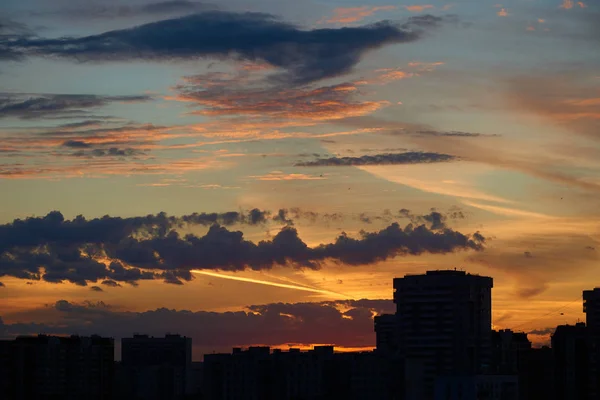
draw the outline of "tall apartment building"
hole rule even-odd
[[[583,292],[583,306],[586,317],[586,323],[588,331],[589,361],[589,399],[600,399],[600,288],[596,288],[592,290],[587,290]]]
[[[584,323],[578,323],[575,325],[562,325],[557,327],[551,339],[554,356],[555,372],[555,396],[557,400],[563,400],[578,399],[585,400],[589,398],[589,352],[587,330]]]
[[[147,335],[136,335],[132,338],[122,338],[121,343],[122,359],[118,369],[118,378],[119,386],[116,397],[122,399],[167,400],[184,399],[188,390],[188,381],[191,375],[192,361],[191,363],[192,345],[191,338],[168,334],[163,338],[151,337]]]
[[[6,379],[2,379],[0,398],[10,400],[25,400],[82,399],[99,400],[112,399],[112,390],[114,359],[114,339],[96,336],[88,337],[73,336],[69,337],[57,337],[40,335],[29,337],[19,337],[12,341],[3,341],[0,345],[2,357],[2,374]]]
[[[444,271],[429,271],[422,275],[410,275],[394,279],[394,301],[397,308],[396,315],[398,323],[398,342],[400,354],[408,359],[418,359],[424,364],[425,399],[432,398],[436,377],[449,376],[471,376],[488,372],[491,359],[491,343],[492,339],[491,318],[491,290],[493,286],[493,278],[468,274],[462,271],[446,270]]]

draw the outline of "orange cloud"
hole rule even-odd
[[[587,8],[587,5],[584,3],[580,1],[580,2],[577,3],[580,8]]]
[[[381,6],[371,7],[365,6],[361,7],[341,8],[337,8],[333,10],[334,16],[329,19],[324,19],[318,22],[322,23],[326,22],[328,23],[343,24],[352,23],[360,21],[372,15],[376,12],[383,11],[390,11],[395,9],[398,7],[391,5],[387,6]]]
[[[217,169],[226,167],[232,164],[209,159],[182,159],[180,160],[163,163],[130,162],[117,160],[105,160],[59,165],[54,163],[50,166],[41,166],[33,164],[0,164],[0,179],[53,179],[83,177],[94,178],[115,175],[131,176],[136,175],[155,175],[181,173],[211,169]]]
[[[356,84],[346,83],[336,85],[314,88],[268,89],[244,89],[233,86],[228,89],[220,88],[213,90],[209,88],[183,85],[176,88],[181,93],[172,99],[187,102],[194,102],[203,108],[191,114],[218,117],[244,116],[260,119],[272,119],[286,122],[295,119],[313,121],[332,120],[367,115],[389,104],[382,101],[357,101],[352,99],[353,93],[358,91]]]
[[[428,5],[413,5],[405,6],[405,9],[412,12],[422,12],[427,9],[431,9],[435,8],[435,6],[427,4]]]
[[[560,8],[567,9],[572,9],[574,6],[574,1],[572,0],[563,0],[563,2]]]
[[[501,10],[497,12],[497,15],[501,17],[507,17],[509,14],[505,8],[502,8]]]
[[[249,177],[254,179],[262,181],[282,181],[305,180],[323,180],[328,179],[322,175],[318,176],[305,174],[295,174],[297,173],[286,174],[280,171],[273,171],[265,175],[251,176]]]

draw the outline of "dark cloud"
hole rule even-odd
[[[281,345],[289,343],[328,343],[340,346],[374,346],[373,315],[394,312],[394,303],[390,300],[370,300],[364,299],[317,302],[313,303],[279,303],[248,306],[245,311],[219,312],[176,310],[162,308],[141,312],[121,311],[103,302],[90,302],[76,303],[60,300],[43,310],[52,317],[52,323],[46,324],[26,323],[0,324],[3,337],[14,337],[20,334],[37,334],[41,332],[49,334],[76,334],[85,335],[98,334],[117,338],[130,337],[135,331],[163,337],[166,326],[169,330],[192,338],[195,345],[194,357],[199,358],[205,353],[216,351],[230,351],[232,347],[261,344],[266,345]]]
[[[544,284],[543,284],[532,287],[522,287],[517,289],[517,295],[521,298],[525,299],[533,297],[538,295],[542,293],[546,290],[548,289],[548,285]]]
[[[307,167],[326,166],[358,166],[381,165],[391,165],[414,164],[442,162],[447,162],[459,159],[451,155],[438,153],[420,152],[404,152],[406,153],[369,155],[364,155],[360,157],[335,157],[319,159],[312,161],[296,163],[295,166]]]
[[[26,54],[67,58],[82,62],[97,61],[163,60],[184,59],[195,59],[201,57],[230,58],[264,62],[287,71],[279,78],[298,83],[306,83],[347,73],[359,62],[365,53],[388,44],[410,42],[419,39],[425,31],[438,26],[445,19],[432,16],[413,17],[403,24],[384,21],[369,26],[305,30],[277,19],[273,15],[258,13],[238,13],[213,11],[155,22],[128,29],[116,30],[84,37],[70,37],[55,39],[38,39],[24,38],[14,43],[3,44],[9,48]]]
[[[105,285],[111,287],[121,287],[121,285],[117,282],[113,280],[105,280],[100,283],[103,285]]]
[[[89,220],[81,216],[66,221],[60,212],[53,212],[44,217],[19,220],[0,226],[0,276],[9,275],[24,279],[42,279],[48,282],[59,283],[65,280],[84,287],[89,282],[108,280],[133,284],[146,279],[162,279],[169,283],[177,284],[192,279],[191,269],[217,269],[237,271],[249,268],[258,270],[287,265],[302,268],[320,268],[322,262],[329,260],[348,265],[364,265],[386,260],[397,256],[418,255],[424,253],[444,254],[462,250],[483,250],[486,239],[480,234],[466,235],[445,227],[441,214],[434,213],[422,217],[426,224],[417,225],[409,224],[403,228],[396,222],[377,232],[361,232],[357,239],[343,233],[330,243],[311,248],[301,240],[296,229],[289,225],[283,228],[271,239],[256,243],[245,239],[242,232],[229,230],[217,224],[212,224],[205,236],[183,235],[175,229],[190,224],[209,224],[212,220],[253,224],[265,222],[265,212],[251,211],[249,215],[241,213],[211,214],[194,214],[182,217],[170,217],[163,213],[131,218],[105,217]],[[107,258],[114,260],[109,266],[98,260]]]
[[[5,287],[5,284],[2,282],[0,282],[0,287]]]
[[[91,120],[88,120],[77,122],[65,124],[60,125],[58,128],[63,129],[76,129],[81,128],[96,127],[99,125],[105,124],[108,121],[101,119],[95,119]]]
[[[92,291],[99,292],[103,292],[103,289],[101,287],[97,286],[91,286],[90,289]]]
[[[65,141],[62,145],[65,147],[73,148],[78,149],[84,149],[92,147],[91,144],[86,143],[86,142],[75,140],[67,140],[69,141]]]
[[[480,133],[476,133],[459,131],[444,131],[426,130],[416,131],[416,135],[425,136],[450,137],[470,137],[493,136],[498,136],[496,135],[485,135]]]
[[[144,151],[132,148],[125,148],[121,149],[114,147],[103,149],[96,149],[89,151],[85,151],[81,150],[72,154],[73,156],[82,157],[131,157],[135,156],[144,155],[145,153]],[[91,147],[92,146],[83,142],[71,141],[71,148],[73,143],[74,142],[81,146],[80,148],[86,148],[85,146]]]
[[[555,334],[554,333],[557,327],[547,327],[549,328],[539,329],[535,329],[527,332],[527,334],[538,335],[542,335],[542,336]]]
[[[32,32],[26,25],[9,19],[4,17],[0,16],[0,61],[15,61],[23,59],[23,54],[19,51],[13,48],[15,41],[31,37]]]
[[[162,17],[175,14],[186,14],[211,9],[216,9],[216,6],[207,3],[182,0],[173,0],[146,4],[128,5],[105,4],[101,5],[95,4],[89,4],[84,7],[78,8],[71,8],[61,9],[57,11],[41,11],[37,10],[29,12],[31,16],[56,16],[66,18],[89,19],[103,19],[130,18],[144,16],[157,16]]]
[[[0,93],[0,118],[18,118],[27,120],[30,119],[41,119],[49,117],[56,118],[78,118],[87,114],[88,109],[96,108],[105,106],[111,103],[138,102],[151,101],[152,97],[144,95],[118,96],[81,95],[59,94],[22,94]]]

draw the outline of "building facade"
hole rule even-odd
[[[122,360],[118,368],[117,379],[119,383],[116,397],[120,399],[169,400],[183,399],[190,390],[189,380],[192,375],[192,364],[191,360],[192,348],[192,339],[183,336],[167,334],[164,338],[145,335],[135,335],[131,338],[122,338],[121,343]]]
[[[437,376],[473,376],[488,372],[490,367],[492,339],[491,318],[491,290],[493,286],[492,278],[468,274],[462,271],[448,270],[446,271],[430,271],[422,275],[410,275],[394,279],[394,301],[397,307],[398,339],[399,352],[404,358],[421,360],[424,366],[425,392],[425,399],[433,398],[434,383]]]
[[[585,323],[578,323],[575,325],[562,325],[557,327],[555,332],[552,336],[551,340],[555,361],[555,383],[556,399],[561,400],[580,399],[584,400],[589,398],[589,384],[590,368],[589,361],[589,346],[587,333],[587,329]]]
[[[6,379],[2,379],[1,398],[9,400],[34,400],[83,399],[100,400],[111,399],[113,394],[114,340],[97,336],[87,337],[72,336],[68,337],[40,336],[19,337],[12,341],[3,341],[0,345],[0,352],[2,356],[2,374]]]
[[[587,290],[583,292],[583,308],[586,315],[586,323],[588,330],[589,364],[589,399],[600,399],[600,288],[596,288],[592,290]]]

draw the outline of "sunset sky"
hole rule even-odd
[[[393,2],[354,1],[222,0],[217,2],[109,0],[90,2],[66,0],[3,0],[0,13],[0,335],[97,333],[118,338],[140,332],[152,334],[181,333],[194,338],[194,356],[246,345],[329,344],[350,348],[374,346],[373,315],[393,311],[391,279],[412,273],[455,268],[493,277],[493,327],[529,332],[531,341],[542,344],[554,326],[583,319],[581,293],[600,284],[600,3],[548,0]]]

